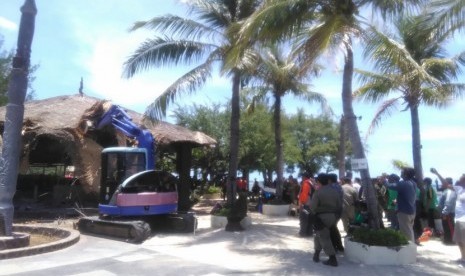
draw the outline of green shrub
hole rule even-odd
[[[372,246],[382,246],[393,247],[406,245],[408,244],[408,240],[405,235],[398,231],[391,229],[380,229],[376,230],[365,228],[358,228],[354,230],[352,239],[353,241],[365,244]]]
[[[224,207],[218,210],[218,211],[214,213],[214,215],[221,216],[225,216],[225,217],[229,216],[230,212],[231,214],[231,210],[230,208],[226,208]]]
[[[213,186],[209,186],[206,192],[208,194],[214,194],[221,193],[221,187]]]

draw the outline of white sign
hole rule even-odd
[[[368,166],[367,159],[353,159],[352,158],[351,163],[352,170],[355,170],[368,169]]]

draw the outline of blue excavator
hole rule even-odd
[[[154,228],[170,229],[179,232],[194,232],[197,226],[197,221],[193,212],[177,212],[178,200],[177,185],[178,179],[172,174],[165,171],[155,170],[154,145],[154,139],[151,133],[135,124],[128,113],[118,105],[112,105],[95,124],[94,129],[101,129],[106,126],[111,125],[130,139],[135,142],[136,147],[115,147],[105,148],[101,154],[101,180],[99,194],[98,216],[83,217],[77,222],[78,229],[82,232],[124,239],[129,242],[138,243],[142,242],[150,236]]]

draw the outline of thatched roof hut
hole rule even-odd
[[[126,137],[111,127],[107,127],[101,130],[87,130],[87,121],[95,121],[111,106],[111,102],[77,94],[27,102],[25,104],[23,131],[23,144],[20,165],[20,174],[26,174],[37,167],[48,168],[59,165],[59,170],[64,170],[68,167],[74,167],[74,175],[80,178],[81,185],[86,194],[90,194],[98,192],[100,177],[100,153],[103,148],[111,146],[127,146]],[[155,139],[157,148],[164,147],[175,149],[178,153],[194,147],[214,145],[217,141],[203,133],[189,130],[185,128],[164,122],[150,123],[142,123],[143,116],[136,112],[128,110],[135,123],[149,129]],[[3,134],[6,107],[0,107],[0,130]],[[180,152],[179,148],[185,148]]]

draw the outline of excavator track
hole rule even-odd
[[[187,233],[195,232],[197,228],[197,219],[194,213],[188,212],[184,213],[183,212],[170,214],[144,217],[144,220],[128,218],[124,220],[120,218],[104,217],[93,216],[81,218],[77,223],[78,229],[81,233],[93,234],[106,237],[110,237],[119,239],[123,239],[128,242],[135,243],[141,243],[151,236],[152,231]]]
[[[150,226],[147,222],[139,220],[125,220],[103,219],[99,217],[96,216],[92,217],[85,217],[80,219],[77,224],[80,232],[85,233],[94,234],[103,236],[116,238],[123,239],[128,242],[135,243],[140,243],[147,239],[151,234],[151,230]]]

